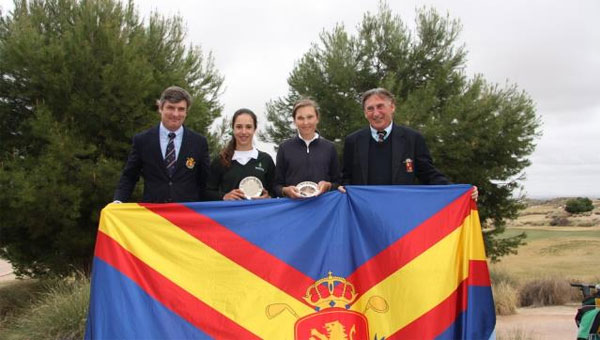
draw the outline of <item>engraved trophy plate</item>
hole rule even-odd
[[[263,188],[262,182],[257,177],[251,176],[243,178],[240,182],[239,187],[246,196],[248,198],[255,198],[261,196]]]
[[[315,183],[311,181],[305,181],[296,185],[297,190],[298,190],[303,197],[312,197],[316,196],[319,192],[318,185]]]

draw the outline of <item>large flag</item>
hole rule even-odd
[[[111,204],[102,210],[95,252],[86,339],[300,339],[305,340],[370,339],[489,339],[495,326],[495,314],[478,213],[468,185],[443,186],[347,186],[347,194],[331,192],[316,198],[301,200],[277,199],[230,202],[211,202],[176,204]]]

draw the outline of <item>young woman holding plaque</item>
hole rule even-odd
[[[267,153],[257,150],[253,144],[253,139],[257,126],[257,117],[251,110],[242,108],[236,111],[232,119],[232,128],[233,136],[227,145],[211,163],[209,177],[207,183],[207,197],[211,200],[239,200],[251,198],[271,198],[275,167],[272,159]]]
[[[295,103],[292,113],[293,120],[298,132],[298,136],[284,141],[279,147],[277,155],[274,191],[277,196],[294,198],[304,198],[308,196],[315,196],[336,188],[339,184],[339,165],[338,156],[334,144],[318,134],[317,127],[319,120],[318,104],[310,99],[301,99]],[[314,193],[305,194],[304,189],[314,190]],[[311,189],[310,184],[316,184],[316,188]],[[310,182],[308,187],[303,187],[306,182]]]

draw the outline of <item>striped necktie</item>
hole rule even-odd
[[[176,134],[172,132],[171,131],[168,135],[169,139],[166,150],[165,159],[165,163],[167,171],[170,177],[174,176],[173,175],[175,170],[176,158],[175,152],[174,141]]]
[[[380,130],[382,131],[377,131],[378,141],[380,143],[384,141],[384,138],[387,132],[384,130]]]

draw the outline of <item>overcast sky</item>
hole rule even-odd
[[[600,74],[600,1],[596,0],[462,1],[414,1],[397,0],[389,2],[390,9],[413,28],[416,9],[427,5],[462,21],[463,29],[460,39],[468,51],[467,71],[469,75],[481,72],[488,81],[502,84],[514,84],[531,95],[543,124],[543,137],[537,141],[538,146],[531,158],[532,164],[526,171],[525,192],[529,197],[582,196],[600,197]],[[233,1],[195,1],[139,0],[135,2],[144,17],[154,9],[168,16],[179,14],[187,24],[189,41],[213,53],[217,68],[225,78],[225,91],[221,99],[227,115],[241,107],[249,107],[263,118],[266,102],[286,94],[288,90],[286,80],[295,64],[324,30],[330,31],[337,23],[343,23],[352,34],[366,11],[377,12],[377,0],[313,0],[295,1],[273,0]],[[12,1],[0,0],[3,9],[12,9]]]

